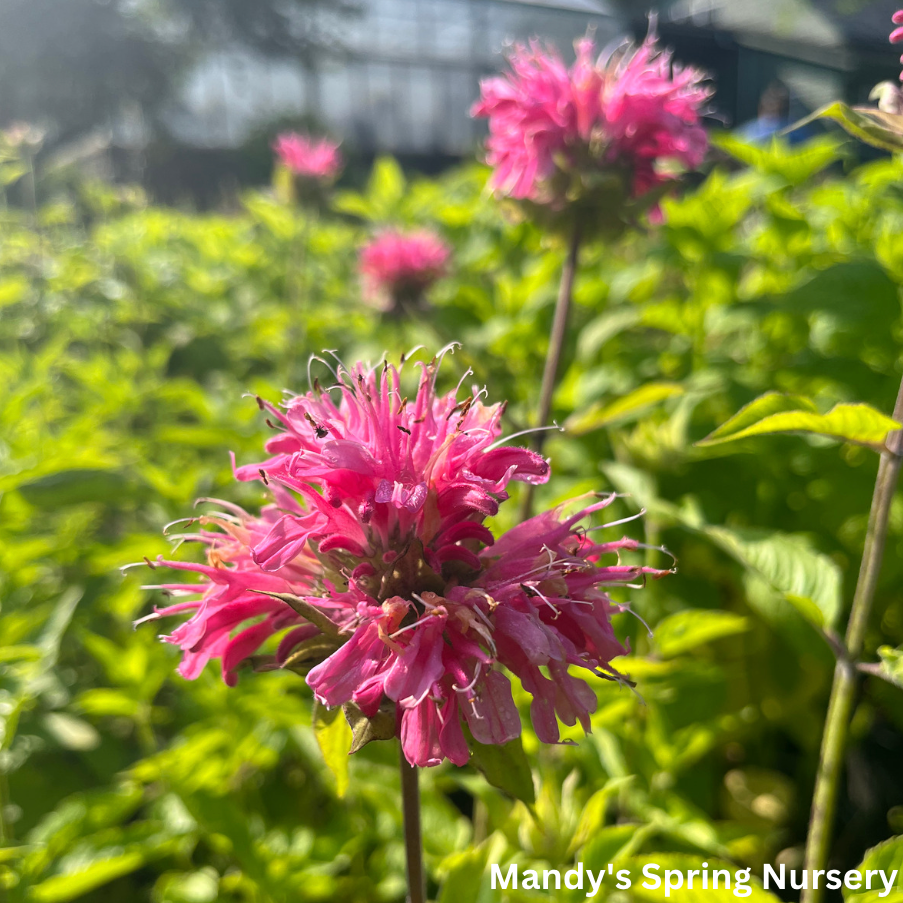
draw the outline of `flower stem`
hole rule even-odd
[[[563,348],[566,337],[571,308],[574,282],[578,263],[580,244],[580,234],[579,227],[575,226],[570,242],[567,256],[562,270],[549,344],[542,380],[536,425],[540,427],[546,426],[550,415]],[[535,487],[529,483],[524,494],[521,512],[521,521],[529,518],[532,514]],[[541,452],[546,436],[545,430],[534,434],[533,447],[535,451]]]
[[[418,782],[418,769],[407,762],[403,751],[399,749],[400,759],[402,806],[409,892],[408,903],[426,903],[426,885],[424,872],[420,817],[420,798]]]
[[[863,554],[845,639],[845,651],[836,664],[820,754],[805,855],[805,870],[826,869],[837,798],[839,782],[857,683],[857,662],[861,654],[879,576],[886,540],[890,510],[901,468],[901,441],[903,430],[889,433],[880,462],[870,512]],[[823,881],[817,889],[803,890],[800,903],[820,903],[824,894]],[[903,382],[901,382],[893,414],[895,421],[903,422]]]

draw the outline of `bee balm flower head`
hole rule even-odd
[[[711,93],[698,70],[673,66],[670,54],[658,48],[653,30],[639,47],[622,47],[607,56],[599,56],[591,37],[576,43],[576,61],[568,68],[554,49],[533,41],[529,46],[517,45],[510,57],[510,73],[485,80],[471,114],[489,119],[487,161],[493,168],[490,186],[499,194],[560,212],[582,207],[591,227],[600,214],[618,219],[620,208],[670,180],[667,170],[696,167],[701,163],[708,143],[700,115]]]
[[[450,247],[438,236],[427,229],[414,232],[386,231],[374,238],[362,248],[359,262],[365,297],[376,306],[394,310],[415,305],[422,300],[423,294],[433,283],[445,274],[450,256]]]
[[[262,480],[274,497],[258,518],[227,504],[225,513],[200,519],[206,529],[187,537],[207,544],[206,565],[159,560],[159,565],[197,572],[200,582],[164,584],[169,593],[187,598],[152,614],[152,618],[191,613],[191,617],[163,639],[183,649],[182,675],[193,679],[210,659],[220,659],[226,681],[233,684],[238,666],[248,659],[257,667],[301,670],[320,704],[343,707],[351,723],[383,724],[376,736],[399,735],[408,762],[425,767],[448,759],[462,765],[470,758],[464,726],[478,743],[502,744],[519,735],[521,727],[509,677],[515,675],[532,699],[531,718],[541,741],[558,742],[559,723],[588,726],[596,695],[569,668],[620,680],[610,661],[626,650],[614,635],[610,615],[623,609],[608,596],[605,588],[667,572],[620,562],[619,553],[639,548],[635,540],[596,541],[583,523],[614,500],[609,495],[568,516],[563,509],[541,514],[497,537],[484,522],[508,498],[507,487],[513,479],[537,484],[548,480],[548,463],[535,452],[507,445],[500,435],[501,405],[484,406],[482,390],[437,392],[438,359],[421,365],[410,395],[404,394],[401,367],[337,367],[334,385],[289,398],[281,408],[261,402],[278,434],[269,440],[267,460],[235,469],[238,480]],[[255,654],[278,633],[279,643],[270,657]]]
[[[279,135],[273,143],[273,149],[280,163],[296,175],[317,182],[331,183],[339,175],[343,164],[342,157],[338,149],[338,143],[326,138],[316,138],[296,133],[285,133]]]

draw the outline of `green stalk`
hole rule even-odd
[[[401,781],[402,807],[409,893],[408,903],[426,903],[426,884],[424,868],[420,818],[420,799],[417,768],[407,762],[403,750],[399,749]]]
[[[547,426],[552,407],[552,403],[572,305],[573,287],[578,264],[579,252],[581,241],[579,227],[575,226],[569,245],[568,254],[563,267],[541,387],[536,426],[541,427]],[[532,516],[535,486],[528,484],[524,493],[521,511],[521,520],[525,520]],[[541,453],[545,438],[545,431],[535,433],[533,444],[534,450]]]
[[[871,506],[863,554],[845,639],[845,653],[839,657],[835,669],[819,760],[805,854],[805,868],[811,875],[813,870],[825,869],[829,853],[840,778],[857,684],[857,663],[861,653],[872,608],[886,542],[889,515],[901,468],[901,431],[894,431],[888,435],[885,449],[882,453]],[[815,889],[803,890],[800,903],[820,903],[824,895],[824,881]],[[893,414],[895,421],[903,422],[903,382],[901,382]]]

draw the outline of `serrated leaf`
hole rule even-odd
[[[490,784],[515,798],[531,806],[535,803],[535,792],[531,768],[519,737],[503,745],[483,745],[472,739],[470,745],[472,753],[471,763],[482,773]]]
[[[659,622],[654,631],[654,642],[661,656],[668,658],[685,653],[707,642],[744,632],[749,629],[749,620],[732,612],[694,609],[678,612]]]
[[[903,835],[891,838],[869,849],[858,867],[858,871],[863,875],[862,888],[855,890],[844,888],[843,895],[846,903],[903,903]],[[887,894],[879,876],[872,876],[871,889],[865,889],[865,874],[867,870],[883,871],[889,880],[892,872],[896,871],[893,889]]]
[[[782,395],[778,393],[767,393],[749,404],[696,445],[704,447],[754,436],[784,432],[809,432],[848,442],[882,450],[889,432],[900,427],[896,421],[867,404],[838,404],[826,414],[820,414],[811,400],[798,396]]]
[[[742,564],[758,573],[806,617],[820,628],[834,625],[840,614],[842,603],[840,568],[832,559],[816,551],[804,537],[798,535],[748,529],[731,530],[721,527],[705,526],[701,531]]]
[[[680,384],[671,382],[653,382],[641,386],[622,397],[607,403],[594,405],[588,411],[571,416],[565,424],[566,429],[574,435],[581,435],[604,426],[623,421],[640,413],[647,408],[669,398],[684,394],[685,390]]]
[[[352,732],[340,708],[329,709],[319,703],[315,703],[312,720],[316,740],[327,766],[336,779],[336,792],[340,798],[344,796],[348,786],[348,759],[352,738]]]

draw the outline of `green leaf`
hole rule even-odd
[[[862,886],[859,890],[843,889],[844,900],[848,903],[903,903],[903,835],[893,837],[873,847],[867,851],[862,862],[857,869],[863,876]],[[885,888],[879,876],[872,876],[871,889],[865,889],[865,874],[867,870],[882,870],[889,879],[892,872],[897,871],[894,887],[889,894],[885,894]]]
[[[738,865],[708,857],[709,889],[703,889],[700,875],[694,875],[694,888],[688,889],[687,872],[701,869],[700,857],[669,852],[665,853],[651,853],[633,857],[622,865],[630,868],[632,883],[630,895],[632,900],[658,902],[665,900],[664,880],[667,869],[679,873],[683,886],[679,889],[671,890],[667,899],[676,903],[734,903],[739,898],[734,894]],[[750,888],[750,894],[741,898],[749,903],[779,903],[779,896],[763,889],[757,879],[747,880]],[[715,869],[727,869],[730,879],[730,890],[724,886],[724,876],[721,874],[718,890],[712,887],[711,875]],[[659,866],[658,870],[649,872],[658,877],[662,883],[658,888],[654,888],[654,881],[642,873],[646,864]],[[742,878],[749,878],[751,872],[742,869]],[[672,879],[676,885],[678,875]]]
[[[684,394],[685,390],[680,384],[669,382],[653,382],[644,385],[613,401],[594,405],[588,410],[582,413],[573,415],[565,424],[566,429],[574,435],[582,435],[596,429],[626,420],[639,414],[646,409],[669,398]]]
[[[46,729],[62,748],[78,751],[87,751],[97,748],[101,742],[101,737],[93,726],[83,720],[63,712],[51,712],[46,714],[43,720]]]
[[[93,469],[79,469],[50,474],[18,487],[18,490],[29,503],[41,508],[50,509],[89,502],[110,502],[122,498],[129,488],[129,480],[119,472]]]
[[[380,217],[389,218],[405,194],[406,182],[402,169],[394,158],[386,156],[378,158],[374,163],[367,189],[368,198],[372,204],[374,212]]]
[[[635,823],[604,826],[595,832],[584,848],[580,856],[586,868],[596,871],[607,869],[608,864],[613,864],[635,853],[649,837],[657,833],[657,827],[653,825],[642,825]]]
[[[132,695],[123,691],[109,688],[92,688],[80,694],[76,701],[77,707],[86,714],[97,717],[108,716],[116,716],[134,718],[140,710],[141,702]]]
[[[580,360],[585,363],[590,359],[610,340],[623,331],[636,325],[640,319],[640,310],[633,306],[622,306],[601,315],[580,330],[577,341],[577,353]]]
[[[513,797],[529,805],[535,804],[535,792],[530,764],[523,749],[520,737],[503,745],[483,745],[474,740],[470,742],[472,754],[471,763],[482,773],[489,783]]]
[[[748,619],[734,613],[723,611],[694,609],[678,612],[662,620],[654,629],[654,640],[660,654],[667,659],[687,652],[699,646],[711,641],[744,632],[749,629]]]
[[[730,530],[722,527],[705,526],[701,531],[743,565],[761,575],[808,619],[820,628],[835,625],[841,610],[842,602],[840,569],[832,559],[816,551],[804,536],[749,529]]]
[[[903,648],[895,648],[886,645],[878,648],[878,653],[881,659],[881,663],[877,672],[878,675],[902,688],[903,688]]]
[[[852,107],[840,101],[836,101],[823,107],[796,123],[792,128],[799,128],[817,119],[826,118],[835,121],[850,134],[860,140],[873,146],[893,153],[903,151],[903,116],[886,113],[875,108],[865,107]]]
[[[487,843],[478,847],[465,850],[446,857],[440,865],[440,871],[445,873],[437,903],[458,903],[464,901],[476,900],[479,894],[489,849]]]
[[[805,397],[768,393],[747,405],[703,440],[696,442],[698,446],[710,446],[753,436],[783,432],[811,432],[843,441],[870,447],[879,451],[883,449],[888,432],[901,427],[896,421],[867,404],[838,404],[826,414],[819,414],[814,403]]]
[[[352,732],[340,707],[329,709],[315,702],[312,721],[317,742],[326,764],[336,779],[336,793],[341,798],[346,793],[348,785],[349,751],[352,740]]]
[[[634,775],[609,779],[604,786],[593,794],[585,804],[577,827],[571,841],[568,855],[572,856],[582,847],[604,830],[604,825],[609,799],[627,785],[634,779]]]
[[[776,138],[766,145],[748,142],[731,133],[717,133],[712,135],[712,142],[738,160],[764,173],[780,176],[790,185],[801,185],[838,159],[843,142],[835,135],[824,135],[813,138],[797,146],[791,146],[784,140]]]
[[[322,611],[301,598],[291,594],[270,592],[259,590],[250,590],[261,595],[266,595],[284,602],[296,612],[318,628],[328,637],[337,637],[339,629],[337,625],[326,615]]]
[[[163,903],[215,903],[219,896],[219,876],[215,869],[208,867],[198,871],[165,875],[158,883],[154,890],[154,900]]]
[[[72,874],[53,876],[31,888],[29,899],[38,903],[59,903],[74,899],[116,879],[137,870],[144,864],[145,858],[141,852],[135,851],[95,862],[83,869]]]

